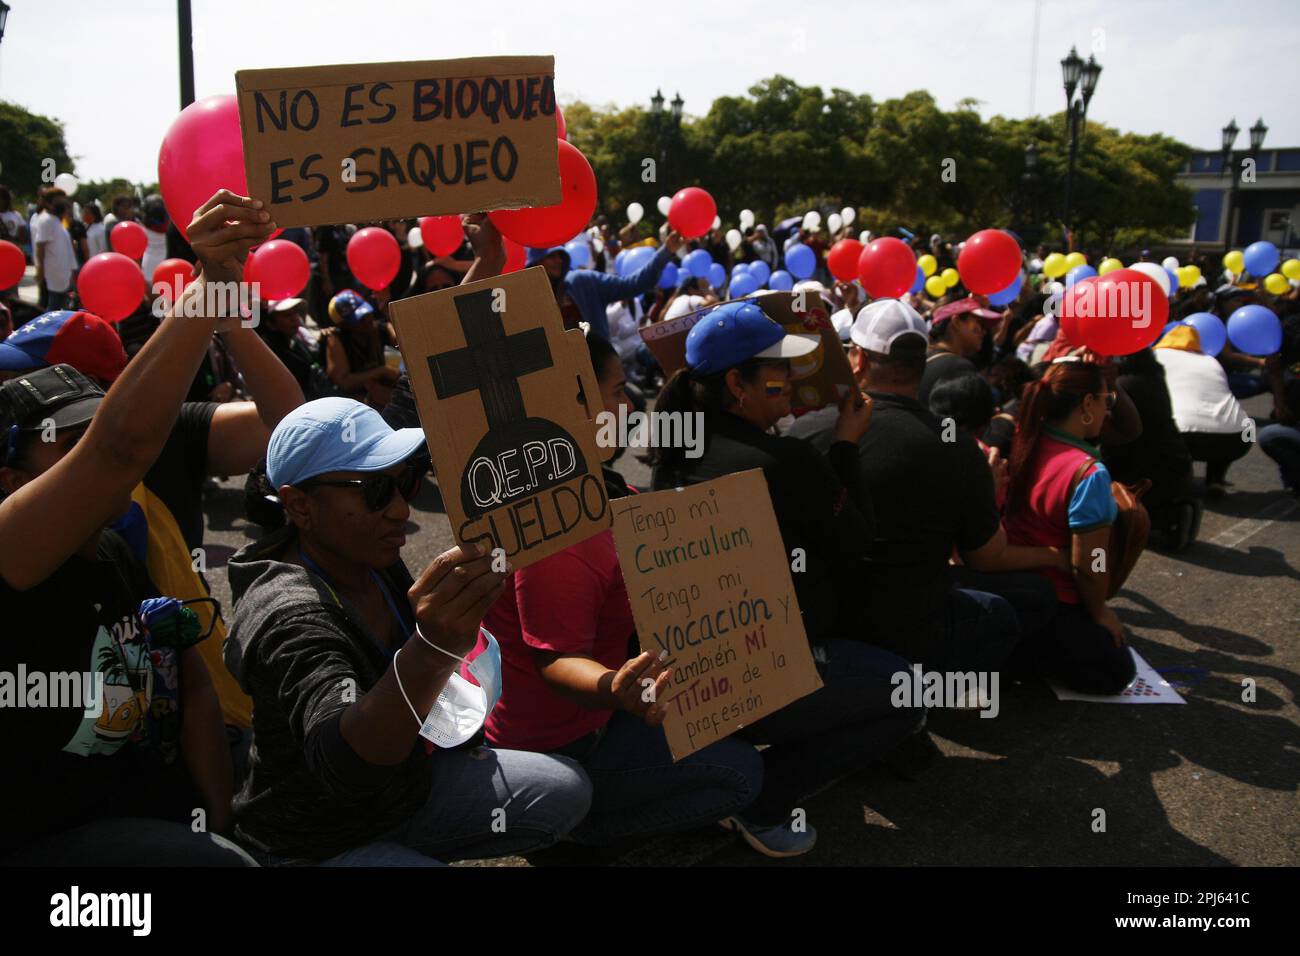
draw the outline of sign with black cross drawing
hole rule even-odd
[[[600,465],[615,450],[598,448],[596,416],[604,410],[582,331],[566,331],[544,268],[535,268],[392,302],[390,308],[453,534],[463,546],[483,541],[503,550],[516,570],[610,527],[611,516]]]

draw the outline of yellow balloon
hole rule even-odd
[[[1192,272],[1192,267],[1188,266],[1182,266],[1175,271],[1180,288],[1185,288],[1189,287],[1196,281]]]
[[[937,267],[937,261],[933,255],[927,253],[919,257],[917,261],[918,266],[922,269],[923,275],[928,278],[933,275]]]
[[[1243,253],[1239,250],[1233,250],[1224,255],[1223,261],[1223,266],[1235,274],[1243,273],[1245,269],[1245,262]]]
[[[1289,284],[1287,279],[1281,273],[1273,273],[1266,277],[1263,283],[1266,290],[1273,295],[1283,295],[1289,288]]]
[[[1043,273],[1050,278],[1057,278],[1064,275],[1070,268],[1067,264],[1066,257],[1059,253],[1053,252],[1047,256],[1043,263]]]
[[[941,276],[935,275],[927,279],[925,283],[925,289],[928,295],[932,298],[937,299],[943,296],[947,290],[947,284]]]
[[[1287,279],[1300,281],[1300,259],[1290,259],[1283,263],[1281,267],[1281,272]]]
[[[947,288],[951,288],[958,284],[960,277],[956,269],[949,267],[944,270],[941,274]]]
[[[1072,269],[1087,263],[1086,256],[1080,252],[1076,251],[1068,254],[1065,258],[1067,270]]]
[[[1112,271],[1123,268],[1122,262],[1114,257],[1104,259],[1098,268],[1099,275],[1104,275]]]
[[[1193,285],[1202,278],[1202,273],[1198,266],[1194,265],[1188,265],[1183,267],[1186,271],[1188,275],[1188,280],[1187,285]]]

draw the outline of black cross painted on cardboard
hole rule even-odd
[[[492,308],[492,288],[455,297],[455,304],[467,346],[427,357],[437,396],[442,400],[477,390],[487,419],[488,431],[476,446],[460,482],[462,506],[468,518],[474,518],[518,498],[532,495],[586,472],[586,461],[576,440],[556,422],[527,415],[518,379],[554,366],[544,327],[531,328],[507,335],[499,313]],[[519,474],[519,484],[492,480],[492,469],[477,469],[476,464],[483,458],[502,464],[498,473]],[[516,457],[523,457],[512,467],[505,462]]]

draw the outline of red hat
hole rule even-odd
[[[113,382],[127,365],[127,357],[117,331],[105,320],[89,312],[64,310],[46,313],[22,326],[0,344],[0,369],[22,371],[61,364],[70,365],[83,374],[108,382]]]
[[[973,313],[978,317],[989,323],[998,322],[1002,317],[1002,313],[983,308],[974,296],[969,296],[963,299],[940,306],[933,311],[931,317],[931,323],[934,325],[958,315],[969,313]]]

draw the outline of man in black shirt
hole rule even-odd
[[[1063,563],[1061,556],[1047,549],[1008,546],[995,500],[991,468],[972,438],[953,427],[948,429],[916,400],[927,348],[925,323],[915,311],[895,299],[877,300],[861,310],[851,330],[850,360],[859,385],[867,390],[875,405],[872,426],[858,441],[860,475],[876,508],[875,539],[859,584],[873,643],[940,671],[998,671],[1022,634],[1012,606],[995,594],[955,589],[948,561],[956,550],[970,567],[983,572],[1008,571]],[[800,417],[789,431],[825,450],[833,440],[833,410],[823,410]]]

